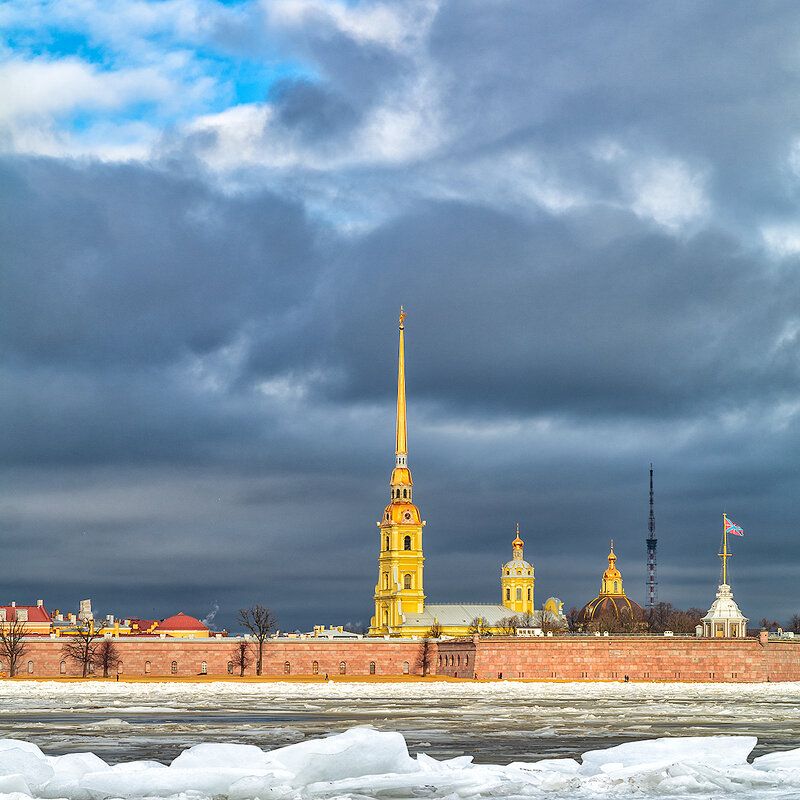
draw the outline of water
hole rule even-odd
[[[16,738],[37,744],[48,756],[91,751],[110,764],[150,759],[167,763],[192,746],[208,742],[250,744],[267,751],[359,726],[403,734],[411,754],[424,753],[440,761],[468,754],[476,764],[498,765],[552,758],[578,758],[586,751],[662,737],[754,735],[759,741],[749,758],[800,747],[800,684],[723,685],[701,684],[438,683],[160,683],[76,683],[0,682],[0,738]],[[799,793],[769,796],[800,797]]]

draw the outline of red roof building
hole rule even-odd
[[[25,627],[25,633],[32,635],[49,635],[51,631],[51,617],[40,599],[35,606],[22,606],[15,604],[0,606],[0,624],[4,627],[11,623],[17,622]]]

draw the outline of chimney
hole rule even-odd
[[[39,607],[39,608],[43,607],[43,601],[44,600],[41,599],[37,600],[37,607]]]
[[[11,607],[16,607],[16,602],[14,601],[11,602]]]

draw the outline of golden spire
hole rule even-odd
[[[401,305],[401,310],[399,320],[399,351],[398,374],[397,415],[396,454],[407,454],[406,408],[405,387],[404,356],[404,321],[406,314]]]

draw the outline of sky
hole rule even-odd
[[[240,607],[270,605],[284,631],[320,624],[369,624],[377,575],[378,530],[394,459],[398,312],[405,306],[409,460],[425,528],[425,589],[429,602],[499,602],[500,565],[509,558],[517,522],[536,575],[536,606],[552,595],[578,608],[596,596],[612,537],[628,596],[644,604],[649,468],[654,463],[659,601],[708,609],[717,589],[723,511],[745,530],[732,544],[731,584],[744,615],[784,622],[797,612],[800,385],[800,8],[789,2],[592,3],[548,0],[409,0],[403,3],[335,0],[8,0],[0,6],[0,598],[72,611],[89,597],[97,614],[159,618],[181,611],[232,630]]]

